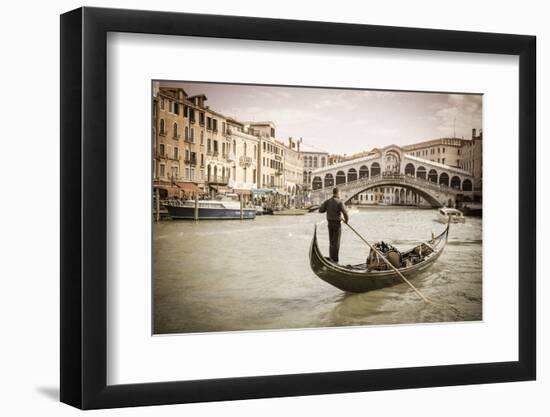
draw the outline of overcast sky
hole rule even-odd
[[[354,90],[314,88],[280,87],[186,82],[182,83],[164,83],[160,85],[181,86],[189,95],[204,94],[209,98],[206,103],[211,109],[240,120],[274,121],[277,138],[286,141],[289,136],[297,138],[302,137],[305,143],[332,153],[348,154],[392,144],[402,145],[436,138],[453,136],[453,129],[456,129],[456,137],[471,138],[471,128],[481,129],[482,125],[482,95],[476,95]]]

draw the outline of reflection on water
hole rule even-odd
[[[345,294],[316,277],[310,269],[308,254],[314,224],[324,219],[323,215],[316,213],[303,216],[263,216],[251,221],[203,221],[199,222],[175,221],[161,222],[153,225],[154,333],[174,333],[274,329],[481,320],[482,316],[482,239],[481,218],[468,218],[465,224],[451,225],[448,245],[442,255],[432,267],[417,276],[412,282],[425,295],[439,304],[429,305],[422,302],[406,284],[362,294]],[[444,225],[435,221],[437,211],[385,207],[362,209],[351,217],[350,223],[370,241],[384,240],[403,250],[410,248],[418,241],[429,239],[432,231],[436,234],[444,229]],[[340,259],[342,264],[363,262],[367,255],[367,246],[343,225]],[[328,254],[328,233],[325,225],[321,225],[319,236],[321,250]]]

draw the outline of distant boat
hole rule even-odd
[[[303,209],[284,209],[286,210],[273,211],[273,215],[280,216],[288,216],[303,215],[307,213],[307,210]]]
[[[216,220],[241,219],[240,203],[238,201],[224,200],[198,200],[198,220]],[[183,202],[165,205],[171,218],[177,220],[195,220],[195,201],[188,200]],[[254,219],[256,215],[256,208],[243,208],[243,219]]]
[[[460,210],[449,208],[440,208],[438,211],[438,220],[442,223],[447,224],[449,221],[453,223],[465,223],[466,219],[464,218],[463,214]]]
[[[403,283],[402,278],[372,251],[365,263],[347,266],[338,264],[323,256],[318,246],[317,237],[317,226],[315,226],[314,234],[310,249],[310,265],[314,273],[321,279],[339,289],[346,292],[361,293],[379,289]],[[386,250],[384,255],[397,270],[407,278],[412,278],[418,273],[427,269],[437,260],[442,253],[447,241],[449,229],[448,223],[446,229],[439,235],[426,242],[421,243],[408,251],[400,252],[390,245],[384,244],[377,244],[379,250],[384,252],[383,246]]]
[[[466,205],[461,210],[465,216],[472,216],[481,217],[482,215],[482,204],[478,203],[470,203]]]

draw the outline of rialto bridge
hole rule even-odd
[[[390,187],[396,194],[395,202],[402,204],[414,204],[423,199],[434,207],[453,206],[458,198],[473,197],[473,187],[474,179],[471,173],[458,168],[449,166],[406,154],[399,146],[392,145],[376,150],[373,154],[331,165],[307,173],[307,179],[311,188],[311,203],[318,204],[331,195],[332,190],[336,185],[340,190],[341,196],[345,201],[349,201],[359,194],[375,189]]]

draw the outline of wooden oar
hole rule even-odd
[[[389,267],[393,269],[402,280],[411,287],[422,300],[427,303],[433,303],[423,295],[398,269],[391,264],[387,258],[372,245],[362,236],[348,223],[344,222],[352,231],[376,253],[384,260]]]

